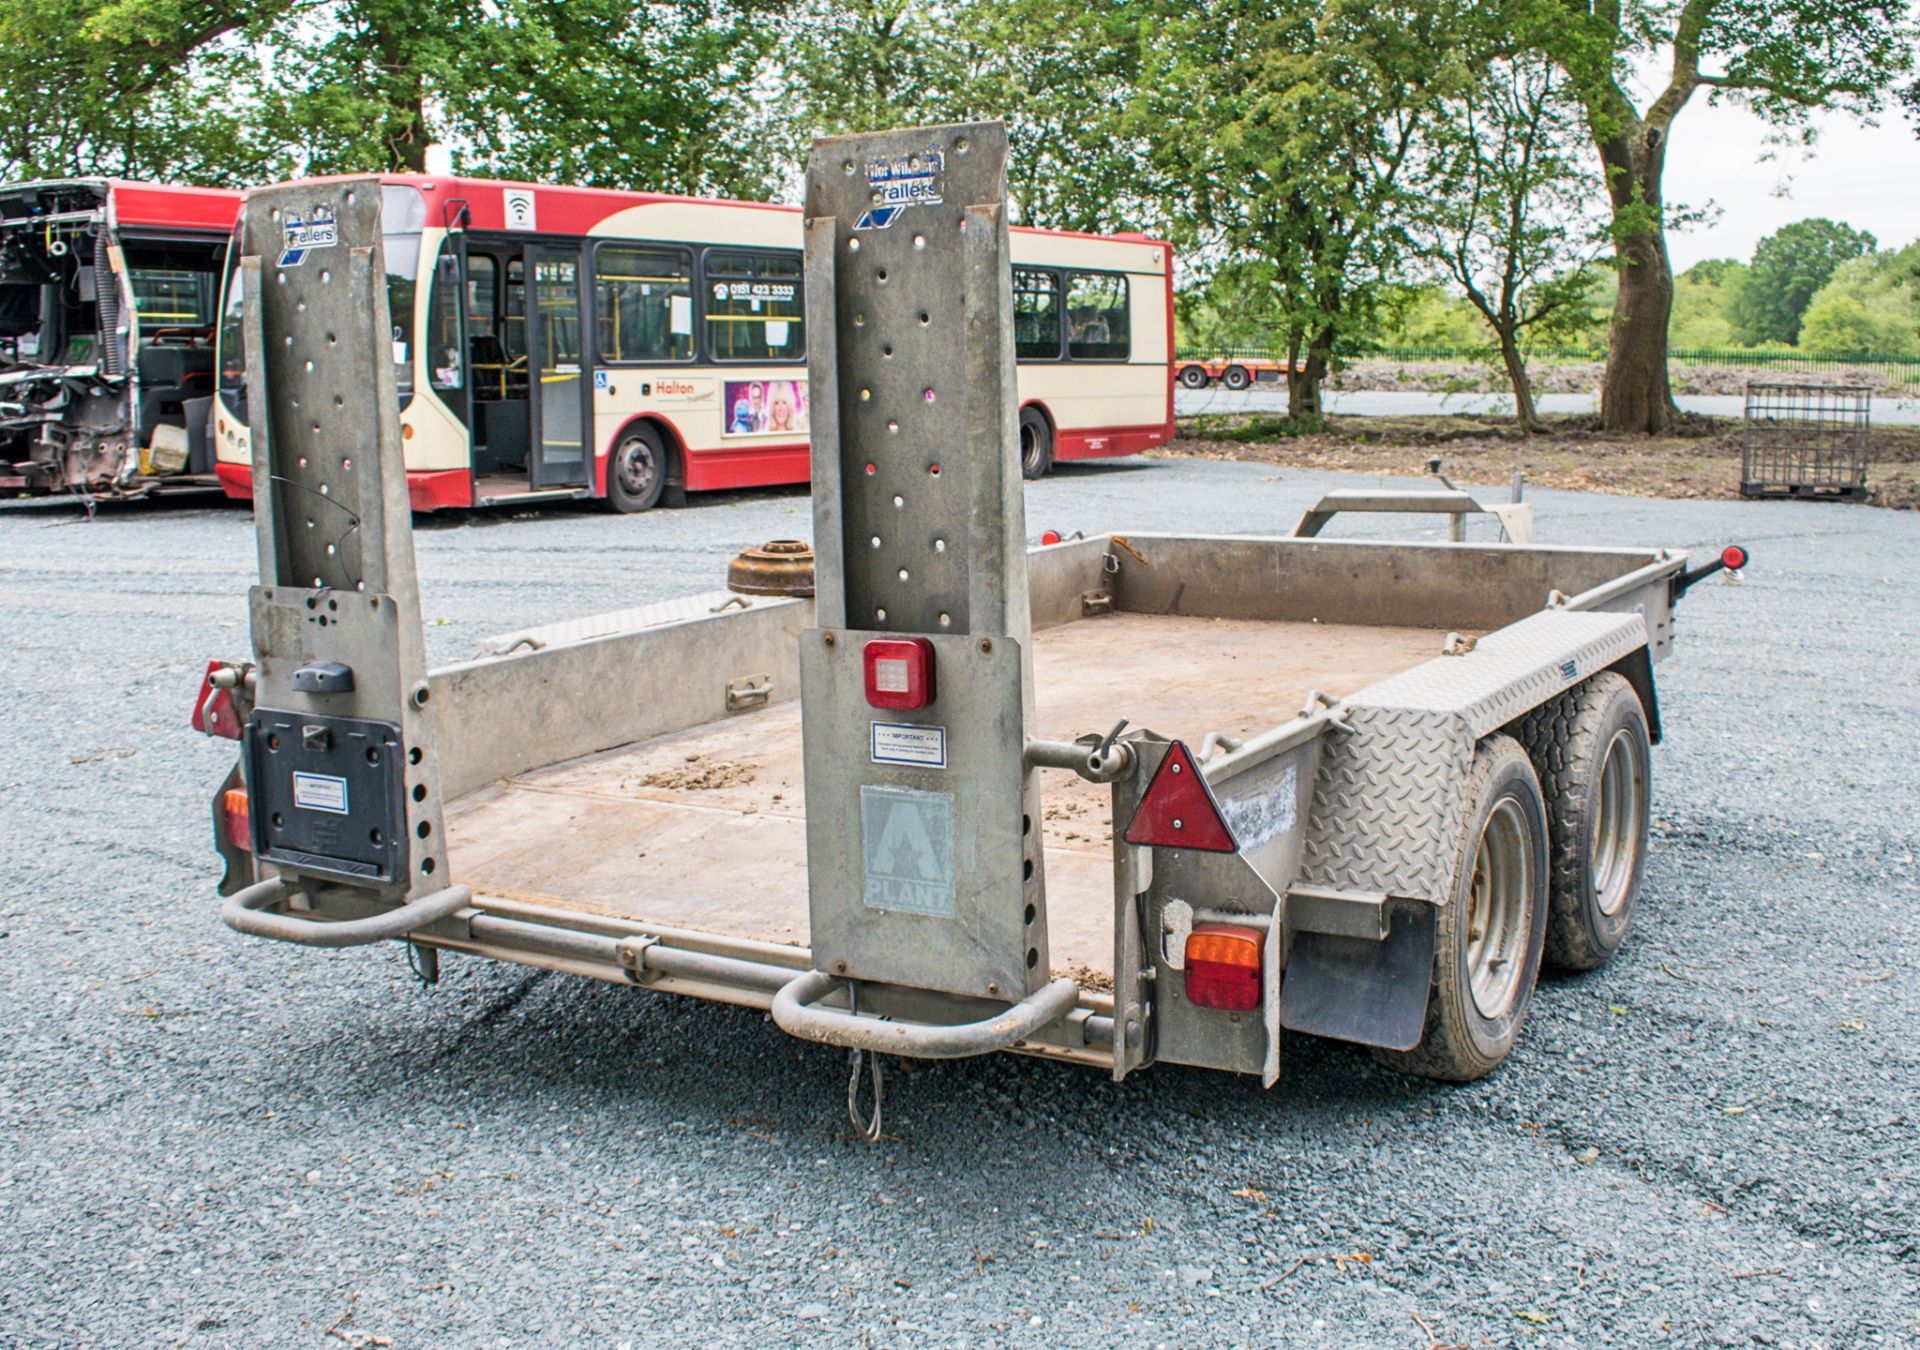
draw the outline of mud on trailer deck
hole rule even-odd
[[[433,971],[440,950],[462,951],[763,1008],[795,1036],[858,1049],[937,1058],[1009,1049],[1099,1064],[1117,1077],[1161,1060],[1277,1077],[1287,1031],[1349,1039],[1416,1073],[1459,1080],[1489,1071],[1514,1044],[1543,959],[1591,967],[1617,950],[1632,919],[1647,842],[1657,662],[1673,648],[1673,601],[1736,554],[1690,570],[1678,551],[1110,534],[1027,552],[1015,426],[1001,129],[989,123],[822,141],[808,169],[808,285],[813,314],[815,601],[714,596],[514,636],[499,655],[428,673],[390,380],[377,194],[370,181],[302,185],[254,194],[244,257],[261,583],[252,593],[253,662],[212,666],[196,719],[243,748],[214,805],[229,925],[259,936],[332,947],[405,937]],[[273,265],[279,231],[325,214],[342,244],[304,270]]]

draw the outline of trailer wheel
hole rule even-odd
[[[1179,374],[1180,383],[1185,387],[1191,390],[1196,390],[1204,388],[1210,379],[1204,366],[1194,365],[1189,365],[1182,368]]]
[[[1044,415],[1035,408],[1030,407],[1020,410],[1019,427],[1022,475],[1029,480],[1041,478],[1050,470],[1053,460],[1053,440],[1051,427]]]
[[[1650,740],[1643,706],[1628,679],[1610,671],[1598,674],[1530,714],[1522,728],[1549,805],[1551,853],[1550,906],[1546,932],[1546,961],[1560,969],[1587,970],[1601,966],[1618,950],[1631,924],[1641,883],[1650,819]]]
[[[607,504],[617,513],[634,513],[649,510],[659,503],[665,489],[668,466],[667,453],[659,435],[649,424],[642,422],[631,427],[616,446],[607,465]]]
[[[1480,744],[1469,775],[1467,824],[1457,854],[1454,893],[1437,912],[1433,983],[1421,1042],[1409,1052],[1374,1051],[1379,1061],[1407,1073],[1445,1081],[1468,1082],[1491,1072],[1508,1056],[1524,1021],[1539,971],[1547,910],[1548,872],[1547,820],[1539,783],[1524,748],[1510,736],[1496,735]]]
[[[1228,389],[1236,391],[1246,390],[1251,383],[1251,377],[1245,367],[1235,364],[1227,367],[1223,375],[1223,381]]]

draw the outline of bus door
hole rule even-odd
[[[580,254],[578,247],[564,250],[534,246],[526,250],[526,266],[532,282],[527,318],[532,440],[529,481],[534,488],[584,486],[590,482],[591,459],[588,452],[590,386],[585,369]]]

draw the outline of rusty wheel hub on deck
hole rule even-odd
[[[811,596],[815,594],[814,557],[810,544],[797,540],[774,540],[744,550],[728,565],[727,582],[729,590],[746,594],[788,596]]]

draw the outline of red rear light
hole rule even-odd
[[[1737,545],[1729,545],[1723,551],[1721,558],[1723,565],[1730,570],[1739,570],[1744,568],[1748,561],[1748,555],[1744,547]]]
[[[935,697],[934,648],[926,638],[869,640],[864,647],[865,694],[870,706],[883,709],[917,709],[928,706]]]
[[[1050,546],[1057,545],[1063,541],[1060,531],[1049,529],[1042,533],[1040,541],[1043,546]]]
[[[1263,933],[1255,928],[1219,923],[1207,923],[1194,926],[1187,939],[1184,956],[1186,1001],[1197,1007],[1230,1011],[1251,1011],[1261,1004]]]
[[[241,738],[241,724],[235,708],[231,688],[215,689],[212,683],[214,673],[224,668],[225,663],[212,659],[208,664],[191,715],[190,723],[193,729],[207,735],[236,740]]]
[[[225,839],[229,845],[242,851],[252,852],[249,798],[244,788],[226,789],[221,796],[221,818]]]
[[[1123,837],[1131,844],[1222,852],[1237,852],[1236,844],[1201,774],[1197,771],[1185,744],[1177,741],[1170,746]]]

